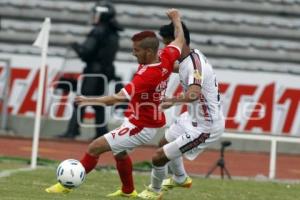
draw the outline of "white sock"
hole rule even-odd
[[[151,181],[152,189],[156,192],[160,192],[161,188],[161,185],[163,180],[166,176],[166,166],[159,167],[157,166],[153,166],[151,176]]]
[[[174,159],[169,162],[169,166],[171,170],[173,173],[173,179],[178,183],[183,183],[185,180],[187,176],[187,174],[185,170],[182,157],[181,157]]]

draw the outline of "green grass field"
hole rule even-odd
[[[119,179],[115,171],[109,170],[93,171],[87,178],[85,182],[81,187],[66,195],[58,195],[48,194],[44,192],[44,189],[55,182],[55,167],[52,163],[52,165],[34,171],[18,172],[6,177],[0,177],[0,199],[3,200],[99,200],[106,199],[105,195],[117,189],[119,185]],[[190,189],[176,189],[164,194],[164,200],[181,200],[185,199],[190,200],[294,200],[299,199],[300,193],[300,184],[286,184],[270,182],[243,181],[235,180],[205,179],[193,177],[193,187]],[[149,173],[135,173],[134,177],[137,190],[141,191],[145,185],[149,183]],[[24,167],[24,163],[11,161],[11,165],[7,162],[0,162],[0,172],[5,169]],[[113,198],[117,200],[125,198]]]

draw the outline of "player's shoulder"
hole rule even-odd
[[[191,53],[189,54],[185,57],[180,60],[179,61],[179,67],[181,70],[179,71],[187,71],[185,70],[189,71],[193,69],[194,69],[193,58],[192,60],[192,55]]]
[[[204,54],[198,49],[193,49],[192,51],[192,55],[196,58],[203,62],[204,64],[208,63],[208,60]]]
[[[206,63],[207,61],[206,57],[205,56],[202,52],[197,49],[192,49],[191,51],[186,57],[182,58],[179,62],[180,65],[187,65],[187,64],[189,65],[202,64],[197,62],[201,62]]]
[[[159,51],[159,56],[162,57],[167,54],[171,54],[176,53],[180,54],[181,52],[180,48],[174,45],[168,45]]]

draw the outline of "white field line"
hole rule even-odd
[[[14,174],[19,172],[30,171],[35,170],[33,169],[28,167],[26,168],[21,168],[9,170],[5,170],[0,172],[0,178],[8,177]]]

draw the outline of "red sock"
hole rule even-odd
[[[134,188],[133,178],[132,171],[133,170],[131,158],[128,156],[124,157],[126,158],[119,159],[115,158],[116,162],[116,166],[122,183],[122,190],[123,192],[128,194],[133,192]]]
[[[85,153],[85,155],[83,157],[80,161],[84,168],[85,168],[86,172],[87,173],[88,173],[94,169],[97,164],[99,156],[93,156],[87,153]]]

